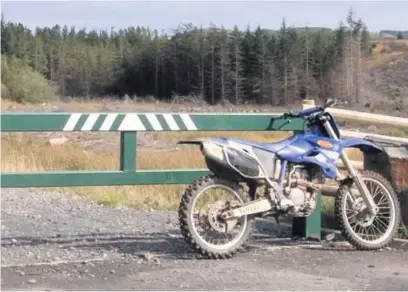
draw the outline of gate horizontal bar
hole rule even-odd
[[[1,113],[1,131],[6,132],[61,131],[66,132],[70,132],[74,131],[78,132],[101,131],[119,132],[126,131],[294,131],[303,130],[306,126],[306,120],[299,118],[295,118],[291,120],[281,118],[273,119],[281,114],[278,113],[259,114],[231,113],[219,113],[215,114],[207,113],[203,114],[175,113]]]
[[[148,185],[171,184],[190,184],[200,176],[210,173],[208,169],[195,169],[191,170],[181,169],[167,169],[163,170],[143,170],[128,172],[130,171],[100,171],[92,172],[88,171],[68,172],[55,172],[33,173],[1,173],[1,188],[7,188],[45,187],[60,187],[83,186],[106,186],[129,185]]]

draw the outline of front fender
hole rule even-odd
[[[369,154],[375,154],[386,151],[383,148],[376,144],[368,140],[360,138],[347,138],[342,140],[341,144],[343,149],[346,148],[357,148],[361,150],[363,152]]]

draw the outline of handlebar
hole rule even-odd
[[[317,106],[299,111],[294,113],[292,112],[286,113],[279,117],[280,118],[301,118],[305,117],[324,111],[327,107],[332,107],[337,104],[347,104],[347,101],[341,102],[339,102],[333,99],[327,99],[324,104],[323,106]]]

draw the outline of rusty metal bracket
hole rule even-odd
[[[366,137],[366,140],[370,140],[371,142],[375,143],[384,149],[384,152],[376,154],[370,154],[364,153],[364,168],[378,172],[385,176],[392,184],[398,195],[401,205],[401,214],[404,225],[408,225],[408,144],[401,142],[392,141],[375,137]]]

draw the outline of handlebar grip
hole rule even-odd
[[[321,109],[321,107],[314,107],[306,109],[294,113],[294,112],[291,111],[283,114],[283,115],[276,117],[277,118],[289,119],[292,118],[300,118],[311,115],[320,111]]]
[[[315,113],[319,111],[320,110],[319,107],[314,107],[306,109],[305,109],[298,112],[297,111],[297,116],[300,117],[302,117],[310,115]]]

